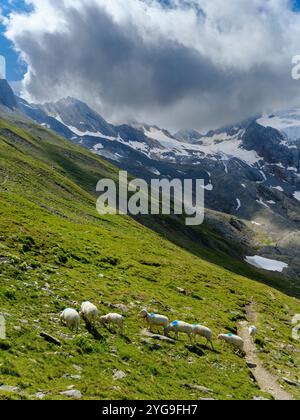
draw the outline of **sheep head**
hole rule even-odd
[[[170,323],[168,327],[168,330],[171,331],[176,331],[176,329],[178,325],[178,321],[173,321],[175,322]]]
[[[106,323],[107,325],[108,320],[107,316],[101,316],[100,318],[100,322],[105,325]]]
[[[148,314],[147,310],[143,309],[140,313],[141,317],[143,318],[147,318]]]

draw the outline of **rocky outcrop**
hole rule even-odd
[[[18,108],[17,103],[17,101],[12,89],[11,88],[7,81],[3,79],[0,79],[0,105],[1,105],[12,110],[16,109]]]
[[[285,167],[292,167],[299,170],[299,164],[300,152],[296,145],[288,144],[283,134],[271,127],[264,127],[254,122],[247,128],[243,137],[243,146],[248,150],[254,150],[264,159],[265,163],[276,164],[281,164]]]

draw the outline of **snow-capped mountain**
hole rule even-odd
[[[202,176],[206,180],[207,205],[214,209],[248,218],[261,210],[279,213],[283,216],[282,201],[288,200],[291,207],[297,207],[300,188],[300,145],[295,138],[288,138],[285,128],[289,125],[283,123],[284,117],[289,116],[289,121],[293,120],[296,127],[296,112],[281,115],[281,124],[277,123],[280,116],[248,120],[236,125],[210,131],[205,134],[192,130],[183,130],[173,135],[167,130],[145,124],[139,124],[115,126],[109,123],[84,103],[73,98],[67,98],[55,103],[49,103],[42,105],[31,105],[20,99],[19,105],[23,112],[38,122],[56,131],[74,142],[79,143],[134,174],[145,178],[158,177],[185,177],[194,178]],[[298,221],[300,217],[293,210],[288,215]],[[274,123],[272,128],[270,122]]]
[[[300,140],[300,108],[296,109],[285,111],[280,112],[269,115],[265,115],[258,119],[256,122],[264,127],[270,127],[275,129],[281,132],[286,138],[290,143]]]
[[[55,103],[35,104],[30,104],[19,98],[18,103],[23,112],[31,118],[64,136],[70,139],[74,139],[78,137],[87,135],[96,137],[103,136],[115,136],[114,128],[109,124],[98,114],[91,109],[84,103],[69,97]]]
[[[48,115],[51,116],[61,123],[68,127],[75,135],[82,136],[84,135],[97,137],[102,135],[105,136],[115,136],[115,131],[113,126],[108,123],[97,113],[90,108],[85,103],[70,97],[69,97],[54,103],[47,103],[43,105],[36,105]]]

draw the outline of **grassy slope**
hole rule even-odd
[[[31,398],[39,390],[49,393],[49,398],[63,398],[59,393],[71,385],[80,390],[85,398],[199,398],[208,396],[200,391],[192,391],[182,386],[186,383],[200,385],[213,389],[215,398],[229,399],[251,398],[262,394],[253,382],[244,360],[234,355],[231,350],[219,344],[215,353],[205,348],[198,348],[198,354],[191,352],[184,337],[176,346],[162,343],[159,349],[150,344],[142,343],[140,333],[142,324],[137,315],[142,307],[169,314],[171,318],[204,323],[217,333],[229,330],[235,331],[236,320],[245,318],[245,305],[253,300],[259,315],[259,343],[261,347],[261,357],[269,368],[281,377],[289,376],[299,382],[299,345],[291,339],[291,320],[295,313],[300,313],[299,301],[261,284],[235,274],[215,264],[206,261],[182,249],[127,217],[98,216],[95,210],[95,199],[90,193],[100,176],[116,177],[116,169],[87,151],[70,144],[35,126],[26,126],[26,132],[1,120],[0,134],[0,311],[6,314],[8,340],[0,341],[0,384],[17,386],[21,391],[13,397]],[[101,314],[111,311],[109,304],[124,304],[128,307],[126,337],[120,337],[98,327],[98,334],[91,335],[82,324],[81,333],[75,336],[59,325],[57,318],[60,311],[67,306],[79,307],[80,302],[87,299],[99,304]],[[38,337],[41,330],[61,338],[63,344],[60,349]],[[128,375],[121,381],[113,381],[113,369],[124,371]],[[81,380],[68,378],[63,375],[78,375],[78,365],[81,369]],[[190,291],[187,296],[180,294],[175,287],[184,287]],[[300,398],[299,389],[284,386]],[[11,394],[1,393],[0,398],[13,398]]]

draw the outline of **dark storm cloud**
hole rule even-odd
[[[69,32],[46,34],[35,40],[30,33],[24,34],[16,40],[18,46],[30,59],[32,73],[30,82],[27,86],[30,92],[40,100],[49,94],[49,86],[59,92],[64,86],[73,84],[75,80],[83,88],[109,102],[136,106],[149,104],[168,105],[190,93],[196,90],[201,91],[210,90],[213,86],[221,88],[220,79],[225,77],[214,65],[200,56],[195,50],[186,48],[177,43],[163,39],[152,45],[142,40],[135,28],[117,25],[105,11],[88,5],[83,13],[73,9],[66,10],[68,21]]]
[[[130,18],[120,22],[96,2],[88,2],[85,7],[68,6],[59,5],[59,12],[64,18],[64,26],[58,30],[36,32],[26,27],[12,36],[14,42],[29,64],[29,72],[26,78],[26,88],[32,97],[39,101],[58,99],[68,94],[84,99],[105,113],[106,118],[142,118],[148,121],[152,119],[173,128],[188,126],[197,128],[213,125],[218,125],[254,114],[274,105],[282,105],[299,92],[299,87],[291,80],[289,62],[272,64],[264,62],[258,63],[250,69],[232,65],[223,66],[216,57],[200,54],[199,49],[183,45],[179,39],[171,39],[158,33],[153,33],[153,38],[142,36],[140,29],[141,23],[135,25]]]

